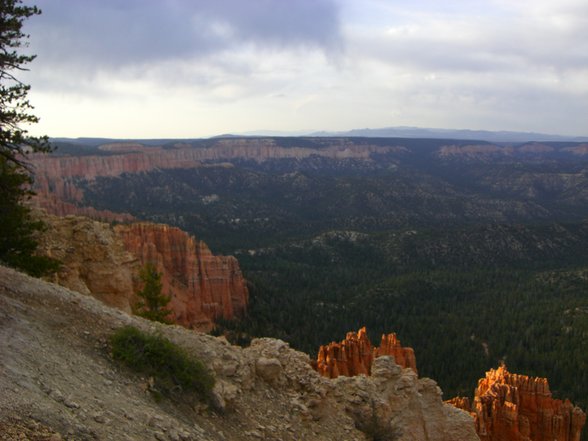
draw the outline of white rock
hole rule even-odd
[[[260,357],[256,362],[256,373],[262,378],[269,383],[274,385],[279,383],[283,369],[281,364],[279,360],[275,358],[270,358]]]

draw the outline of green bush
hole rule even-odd
[[[127,326],[118,330],[111,336],[112,354],[115,359],[120,361],[132,369],[151,378],[154,383],[150,389],[156,397],[163,396],[171,398],[177,395],[185,396],[194,393],[201,399],[208,401],[215,381],[213,376],[202,362],[190,356],[182,349],[167,339],[159,335],[149,335],[132,326]]]

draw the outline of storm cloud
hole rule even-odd
[[[27,21],[27,32],[31,34],[31,52],[39,55],[23,79],[32,85],[31,98],[42,119],[39,132],[57,136],[190,137],[264,129],[290,131],[343,130],[366,127],[407,126],[533,131],[587,136],[588,106],[588,3],[584,0],[361,0],[25,0],[39,5],[44,13]]]
[[[271,0],[123,0],[40,0],[35,3],[43,10],[42,17],[31,19],[27,29],[34,36],[31,48],[48,62],[65,65],[78,64],[94,69],[101,69],[138,64],[150,64],[164,61],[202,57],[250,44],[269,49],[305,48],[312,47],[327,52],[340,51],[342,46],[337,5],[329,0],[299,0],[293,1]]]

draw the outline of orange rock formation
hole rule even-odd
[[[381,339],[380,348],[374,348],[374,358],[381,356],[388,355],[394,356],[394,358],[397,364],[406,368],[410,368],[417,373],[416,363],[416,359],[413,348],[407,347],[402,347],[395,333],[383,334]]]
[[[344,340],[339,343],[335,342],[320,347],[315,367],[320,374],[326,377],[335,378],[341,375],[347,376],[364,375],[370,375],[373,361],[376,357],[387,355],[394,356],[396,363],[406,368],[410,368],[417,372],[415,355],[412,348],[403,348],[394,333],[382,336],[380,347],[373,347],[367,335],[366,327],[362,327],[357,333],[349,332]]]
[[[455,406],[471,412],[474,417],[477,432],[482,441],[580,441],[581,432],[586,420],[586,414],[568,400],[564,401],[552,398],[547,379],[509,373],[505,366],[486,372],[486,377],[479,380],[474,399],[473,406],[469,408],[469,402],[459,398],[447,401]]]
[[[214,256],[204,242],[197,240],[178,228],[162,224],[140,223],[115,226],[115,231],[122,239],[126,249],[140,260],[141,264],[153,263],[162,274],[163,292],[172,296],[169,308],[174,312],[174,321],[187,327],[200,328],[218,318],[231,319],[241,316],[245,313],[248,300],[248,291],[237,261],[233,256]]]

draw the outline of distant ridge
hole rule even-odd
[[[538,133],[530,132],[495,131],[460,129],[450,129],[428,128],[408,127],[403,126],[399,127],[353,129],[349,131],[333,132],[321,131],[310,134],[310,136],[382,137],[422,138],[449,139],[480,140],[492,142],[511,142],[515,143],[532,141],[571,142],[588,142],[588,137],[577,136],[579,137]]]
[[[73,143],[80,145],[91,147],[95,147],[104,144],[119,142],[128,142],[139,143],[150,146],[154,146],[180,141],[191,141],[203,138],[192,138],[188,139],[180,138],[155,138],[151,139],[135,138],[112,138],[90,137],[66,138],[68,137],[53,137],[49,139],[51,142],[68,143]]]
[[[55,137],[50,140],[54,142],[73,142],[77,144],[88,146],[96,146],[107,143],[118,142],[139,142],[145,145],[159,145],[182,141],[186,142],[207,139],[232,138],[283,137],[361,137],[384,138],[410,138],[433,139],[474,140],[498,143],[553,142],[588,142],[588,136],[571,136],[530,132],[498,131],[459,129],[425,128],[400,126],[398,127],[374,128],[353,129],[348,131],[286,131],[262,130],[237,133],[226,133],[206,138],[193,137],[189,138],[138,139],[124,138],[101,138],[87,137],[73,138]]]

